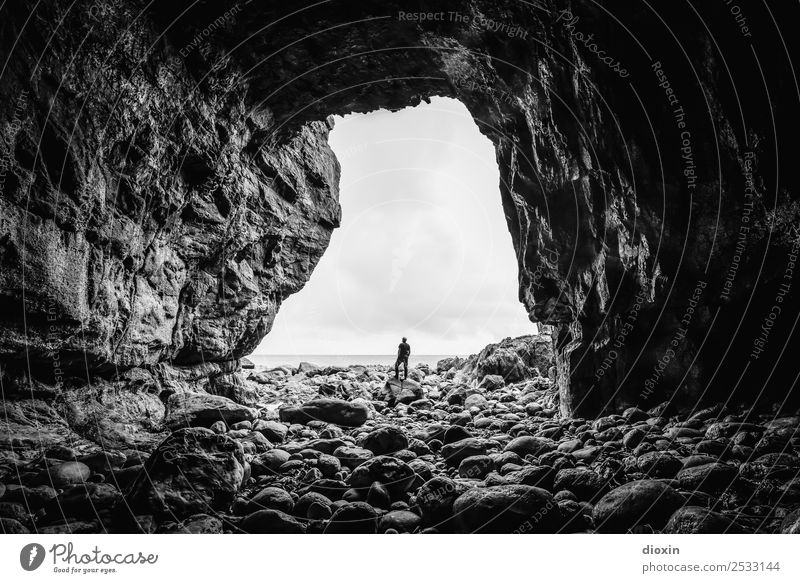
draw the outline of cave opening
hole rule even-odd
[[[383,109],[364,114],[337,115],[328,140],[341,165],[339,200],[342,206],[342,225],[334,231],[328,248],[304,289],[285,300],[271,330],[250,358],[261,365],[297,364],[304,360],[325,364],[379,364],[389,362],[401,337],[406,336],[412,345],[412,362],[434,364],[438,358],[475,354],[489,343],[539,332],[518,298],[518,266],[499,194],[500,177],[493,143],[483,135],[464,103],[452,98],[432,97],[429,102],[395,111]]]

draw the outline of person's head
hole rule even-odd
[[[406,336],[405,338],[404,336],[402,339],[403,342],[406,342],[407,340]]]

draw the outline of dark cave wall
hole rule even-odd
[[[771,20],[790,21],[792,9],[744,3],[757,45],[743,35],[723,3],[658,6],[627,2],[380,2],[282,3],[156,2],[151,5],[100,0],[63,8],[50,1],[36,6],[23,2],[0,18],[3,70],[0,99],[6,181],[2,184],[0,355],[10,369],[31,361],[39,376],[54,377],[53,353],[70,373],[83,376],[165,362],[181,365],[237,359],[252,350],[270,327],[282,299],[303,287],[338,223],[338,165],[325,141],[329,114],[402,108],[434,94],[461,99],[497,149],[501,198],[520,265],[520,297],[534,320],[556,326],[556,355],[563,411],[584,414],[672,398],[681,405],[726,397],[780,401],[789,393],[797,365],[780,358],[782,346],[794,346],[796,290],[789,290],[763,353],[753,358],[754,334],[777,301],[798,220],[794,175],[775,169],[789,166],[797,103],[783,43]],[[621,64],[610,68],[581,40],[588,34]],[[399,12],[444,12],[446,18],[420,23],[400,18]],[[769,374],[776,361],[782,374]]]

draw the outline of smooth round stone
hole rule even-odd
[[[416,497],[417,504],[427,524],[439,525],[449,520],[453,514],[453,505],[455,501],[467,488],[465,484],[457,482],[444,476],[436,476],[424,484],[418,491]]]
[[[630,407],[624,411],[622,415],[625,420],[629,423],[634,424],[640,421],[646,421],[650,416],[647,412],[635,407]]]
[[[683,505],[684,499],[675,489],[657,480],[640,480],[625,484],[606,493],[595,506],[593,512],[593,522],[598,532],[611,533],[624,533],[640,525],[648,525],[656,530],[661,530],[675,511]]]
[[[476,409],[480,411],[489,407],[489,403],[487,399],[482,395],[478,394],[473,394],[466,397],[464,404],[464,409],[469,410]]]
[[[323,495],[316,492],[307,492],[298,499],[295,503],[292,512],[293,515],[301,518],[315,519],[311,515],[311,510],[315,505],[330,509],[332,505],[332,501]],[[317,508],[314,512],[318,514],[324,514]],[[329,510],[326,517],[330,516],[332,512]]]
[[[628,449],[633,449],[640,445],[645,438],[646,437],[646,433],[640,429],[634,428],[625,433],[622,439],[623,446]]]
[[[325,478],[334,478],[341,469],[341,463],[339,459],[331,455],[323,454],[317,459],[317,467]]]
[[[681,488],[688,490],[698,490],[712,494],[719,493],[732,485],[738,473],[736,467],[716,462],[683,469],[678,473],[677,478],[680,484]]]
[[[496,443],[489,440],[477,438],[466,438],[453,443],[444,445],[441,452],[447,463],[452,466],[457,467],[463,459],[471,456],[480,455],[487,455],[492,448],[496,447]]]
[[[511,441],[505,448],[505,451],[510,451],[524,457],[527,455],[532,455],[537,456],[555,449],[555,444],[551,439],[529,436],[520,436]]]
[[[379,456],[370,459],[357,467],[352,473],[349,478],[350,485],[355,488],[369,488],[376,480],[384,485],[394,496],[398,497],[410,487],[416,476],[412,469],[404,462],[389,456]]]
[[[556,491],[563,490],[568,490],[574,493],[579,501],[589,501],[606,491],[608,488],[608,481],[596,472],[586,467],[578,467],[560,470],[557,474],[553,486]]]
[[[702,440],[695,445],[695,451],[699,454],[706,454],[715,456],[719,458],[729,452],[730,443],[725,437],[712,440]]]
[[[471,438],[474,436],[466,429],[459,425],[452,425],[444,432],[443,441],[444,444],[449,444],[454,443],[463,439]]]
[[[272,449],[257,456],[257,464],[265,470],[260,474],[277,471],[285,462],[289,461],[290,455],[288,452],[280,449]]]
[[[366,502],[376,508],[387,509],[391,507],[391,496],[388,490],[379,481],[375,481],[370,487],[366,497]]]
[[[253,430],[259,432],[269,441],[275,443],[282,443],[287,436],[289,428],[284,424],[276,421],[259,419],[253,425]]]
[[[332,454],[340,461],[341,465],[351,469],[353,469],[375,456],[372,452],[366,449],[357,447],[341,446],[336,449]]]
[[[377,530],[377,520],[378,514],[372,506],[364,502],[353,502],[342,506],[337,509],[332,516],[324,531],[327,534],[374,534]]]
[[[491,456],[494,463],[497,470],[508,463],[520,465],[524,463],[522,458],[517,454],[513,452],[504,452],[499,454],[495,454]]]
[[[251,498],[247,506],[250,513],[260,509],[270,509],[279,510],[283,512],[290,513],[294,505],[294,501],[292,497],[286,490],[276,487],[265,487]]]
[[[287,473],[293,471],[300,470],[304,468],[305,464],[304,460],[300,459],[295,459],[287,461],[278,468],[278,472],[283,473]]]
[[[91,470],[85,463],[75,461],[71,462],[67,462],[50,467],[49,472],[45,471],[39,476],[45,484],[50,485],[54,488],[59,489],[72,484],[80,484],[85,482],[91,477]]]
[[[636,461],[638,469],[643,473],[652,478],[674,478],[683,466],[682,462],[670,453],[657,451],[643,454]]]
[[[550,493],[543,489],[524,485],[499,485],[485,488],[472,488],[457,498],[453,507],[458,531],[464,533],[550,533],[558,531],[562,523],[562,517]]]
[[[582,441],[578,439],[572,439],[560,443],[557,448],[557,451],[566,453],[570,453],[582,447]]]
[[[394,426],[385,426],[377,428],[370,432],[365,436],[361,445],[365,449],[370,451],[375,455],[382,455],[391,453],[406,449],[408,446],[408,439],[404,432],[401,428]]]
[[[393,510],[382,516],[378,521],[378,533],[386,533],[391,530],[397,533],[411,533],[416,531],[422,525],[422,518],[418,515],[412,512],[405,510]]]
[[[696,454],[684,458],[683,462],[682,469],[686,469],[703,465],[716,462],[718,461],[716,457],[711,456],[703,454]]]
[[[458,472],[460,476],[464,478],[478,480],[482,479],[490,472],[494,469],[494,463],[491,457],[486,455],[479,455],[465,458],[459,465]]]

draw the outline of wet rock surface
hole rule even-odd
[[[654,532],[685,533],[798,532],[800,491],[795,479],[800,466],[800,416],[773,417],[719,408],[698,418],[695,411],[665,416],[664,407],[613,414],[596,419],[562,418],[558,412],[558,391],[551,379],[537,376],[487,389],[474,371],[464,372],[462,363],[441,363],[436,373],[424,365],[413,369],[423,393],[422,403],[393,403],[384,390],[389,371],[377,366],[344,368],[333,371],[288,369],[247,416],[218,417],[209,429],[210,416],[188,416],[194,426],[165,431],[167,436],[154,450],[84,451],[57,444],[36,455],[29,451],[24,463],[0,465],[0,524],[4,532],[389,533],[491,533]],[[447,399],[458,389],[482,396],[486,403],[468,409]],[[331,386],[345,387],[348,400],[319,397]],[[272,372],[255,368],[244,382],[257,384]],[[226,407],[211,407],[215,414],[243,407],[232,402]],[[750,445],[742,445],[741,434],[751,435]]]

